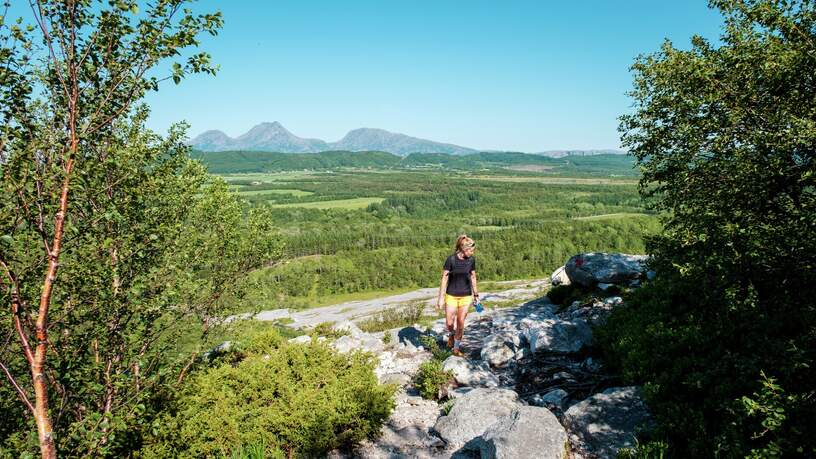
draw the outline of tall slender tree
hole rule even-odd
[[[182,60],[182,50],[197,46],[201,34],[215,34],[221,25],[221,14],[196,14],[185,8],[186,0],[156,0],[142,11],[135,0],[98,1],[86,0],[31,0],[30,26],[24,28],[23,21],[9,22],[5,15],[0,27],[0,56],[4,57],[0,78],[3,120],[0,129],[0,157],[3,169],[3,215],[0,254],[4,298],[8,300],[15,339],[30,373],[30,387],[25,387],[8,366],[0,364],[5,377],[35,419],[42,458],[57,457],[48,385],[58,380],[48,363],[48,356],[55,351],[51,322],[55,290],[59,288],[61,259],[70,233],[79,226],[72,218],[72,194],[84,192],[94,171],[87,166],[98,166],[106,160],[105,155],[122,153],[121,144],[111,148],[115,130],[131,115],[135,103],[166,79],[177,83],[191,73],[215,73],[207,53],[196,53]],[[123,270],[119,249],[113,244],[107,250],[109,261],[116,272]],[[39,242],[37,251],[26,245],[33,234]],[[112,197],[119,184],[108,183]],[[36,286],[32,281],[34,271],[41,277]],[[13,337],[5,338],[4,353]],[[114,276],[114,291],[118,290],[118,276]],[[167,75],[159,75],[166,64]],[[14,250],[22,244],[26,250]]]

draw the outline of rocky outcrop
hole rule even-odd
[[[607,297],[577,301],[565,308],[553,305],[544,297],[510,308],[499,309],[468,316],[463,343],[466,357],[449,356],[443,363],[443,368],[453,373],[455,382],[439,391],[444,400],[439,403],[420,399],[411,382],[420,365],[431,358],[425,336],[433,336],[442,347],[445,336],[444,318],[426,328],[418,325],[376,334],[363,332],[349,323],[337,324],[346,334],[330,344],[344,352],[367,350],[379,357],[375,372],[380,382],[398,385],[396,408],[383,428],[379,438],[363,442],[350,457],[381,458],[445,458],[456,457],[511,458],[520,457],[587,458],[615,457],[620,447],[631,446],[640,426],[649,426],[648,414],[636,387],[607,389],[614,378],[604,372],[604,367],[593,354],[591,325],[603,323],[615,308],[622,306],[623,300],[610,291]],[[380,338],[386,333],[392,338],[385,345]]]
[[[592,396],[570,407],[565,413],[564,422],[570,432],[570,442],[575,449],[584,453],[587,457],[614,458],[621,448],[635,446],[635,433],[650,426],[652,421],[637,387],[613,387]]]
[[[642,277],[646,270],[645,264],[650,257],[642,255],[632,255],[616,253],[586,253],[576,255],[570,258],[565,265],[565,271],[571,283],[586,287],[593,287],[599,283],[612,284],[627,284],[631,281]]]

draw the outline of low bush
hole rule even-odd
[[[434,359],[439,361],[443,361],[452,354],[451,353],[450,350],[440,347],[437,340],[434,336],[426,335],[422,335],[419,339],[422,344],[432,355]]]
[[[236,364],[225,364],[200,372],[189,381],[173,405],[154,426],[155,435],[141,453],[142,457],[217,457],[222,456],[255,457],[260,444],[267,457],[315,457],[339,447],[345,447],[377,433],[393,408],[393,386],[379,386],[373,372],[374,362],[370,355],[361,353],[343,355],[322,344],[290,345],[272,330],[248,338],[242,348],[245,358]]]
[[[439,398],[440,389],[449,383],[454,378],[451,372],[443,370],[442,361],[433,359],[420,365],[419,370],[414,380],[414,385],[420,393],[423,398],[435,400]]]

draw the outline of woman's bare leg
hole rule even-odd
[[[464,332],[465,320],[469,310],[469,307],[464,306],[457,308],[456,319],[456,333],[455,338],[457,341],[461,341],[463,337]]]
[[[454,306],[446,305],[445,309],[446,317],[446,326],[448,333],[449,338],[454,336],[456,329],[455,329],[457,314],[457,309],[455,305]]]

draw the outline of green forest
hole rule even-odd
[[[165,134],[149,130],[148,93],[170,91],[193,75],[216,75],[219,68],[201,44],[215,38],[225,21],[219,12],[199,12],[186,0],[63,1],[37,0],[26,20],[0,16],[0,327],[0,458],[113,457],[312,458],[377,435],[395,406],[395,386],[378,383],[371,353],[340,354],[323,342],[295,346],[286,339],[303,332],[244,320],[228,324],[222,319],[234,313],[279,308],[305,309],[336,300],[434,286],[456,236],[465,233],[476,239],[479,277],[485,281],[544,278],[574,254],[592,251],[648,253],[655,278],[624,294],[624,302],[595,333],[604,364],[622,383],[641,386],[656,427],[640,434],[633,457],[759,458],[816,456],[816,167],[816,3],[803,0],[710,0],[725,20],[717,43],[695,36],[685,49],[666,41],[656,52],[640,55],[632,64],[631,110],[621,115],[619,129],[627,155],[549,157],[519,153],[411,154],[403,157],[381,152],[328,152],[308,154],[190,151],[186,124],[175,124]],[[318,332],[338,337],[326,323]]]
[[[259,288],[234,305],[239,311],[280,307],[303,308],[328,296],[435,286],[443,259],[452,252],[452,244],[458,234],[468,234],[479,242],[480,278],[490,281],[545,277],[575,253],[597,251],[645,252],[644,236],[659,232],[658,217],[644,207],[632,180],[610,178],[560,183],[544,173],[518,173],[502,169],[491,169],[489,174],[464,171],[401,170],[335,171],[301,173],[233,174],[223,176],[236,194],[253,207],[268,209],[281,234],[285,261],[251,273]],[[331,202],[346,203],[358,198],[370,198],[378,201],[361,208],[332,207]],[[327,208],[298,207],[325,203]]]

